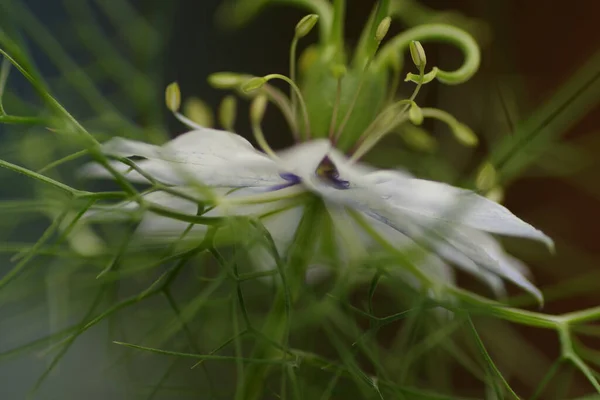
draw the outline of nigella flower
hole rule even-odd
[[[540,241],[552,248],[552,240],[539,230],[520,219],[503,206],[471,191],[432,181],[419,179],[399,170],[378,170],[359,161],[384,135],[402,123],[420,124],[423,118],[432,117],[444,120],[462,143],[474,144],[476,138],[467,128],[440,110],[419,108],[413,101],[420,86],[437,76],[451,81],[451,74],[435,68],[429,74],[424,74],[425,54],[419,42],[411,42],[411,55],[420,73],[410,78],[419,84],[411,99],[397,102],[386,108],[373,118],[361,135],[353,137],[345,132],[363,83],[360,77],[354,101],[344,102],[341,96],[346,69],[337,65],[330,71],[339,84],[332,106],[328,132],[311,133],[311,116],[317,111],[303,100],[302,92],[292,79],[276,74],[258,78],[232,74],[213,76],[212,81],[222,87],[234,87],[254,96],[251,108],[251,119],[256,140],[262,150],[257,150],[244,138],[234,133],[200,127],[179,114],[179,88],[172,84],[167,91],[167,104],[177,117],[193,129],[160,146],[122,138],[113,138],[100,148],[105,155],[121,159],[111,163],[115,170],[131,181],[142,183],[156,182],[173,190],[155,190],[143,196],[146,202],[191,218],[174,218],[166,213],[146,208],[137,230],[138,236],[161,240],[179,240],[205,235],[206,227],[199,223],[190,228],[189,220],[196,216],[209,217],[249,216],[259,219],[270,234],[281,257],[285,259],[309,203],[320,202],[323,218],[331,219],[334,239],[343,263],[351,263],[361,256],[360,248],[378,247],[413,256],[414,261],[393,266],[426,287],[453,284],[452,265],[480,278],[499,294],[504,290],[503,279],[512,282],[542,301],[541,292],[526,278],[527,268],[518,260],[505,253],[493,235],[516,236]],[[272,150],[263,136],[260,126],[268,99],[277,104],[288,118],[297,144],[278,153]],[[272,79],[284,79],[294,89],[290,100],[267,82]],[[89,177],[109,177],[113,174],[97,165],[89,165],[84,170]],[[303,19],[297,30],[303,37],[317,19],[313,16]],[[272,268],[272,259],[262,254],[254,259],[259,268]],[[104,210],[110,212],[140,208],[134,201]],[[376,31],[376,40],[381,41],[390,22],[384,19]],[[316,228],[312,240],[320,241],[325,234]],[[300,104],[303,119],[297,120],[295,107]],[[463,48],[472,48],[471,38],[459,37],[468,42]]]
[[[307,141],[270,157],[254,148],[247,140],[233,133],[210,129],[199,129],[182,134],[162,147],[116,137],[101,148],[108,155],[120,157],[144,157],[137,164],[138,168],[164,184],[180,188],[190,196],[194,196],[193,183],[227,190],[241,188],[219,201],[205,216],[252,215],[261,218],[274,240],[281,255],[285,254],[294,236],[303,212],[302,196],[309,193],[322,199],[330,216],[335,220],[346,221],[337,228],[359,230],[374,236],[401,251],[411,248],[422,248],[436,255],[427,257],[427,270],[445,268],[444,260],[485,280],[497,290],[501,288],[500,278],[508,279],[541,299],[540,291],[525,278],[522,264],[504,252],[490,233],[536,239],[553,246],[550,238],[514,215],[503,206],[472,192],[441,183],[418,179],[398,171],[378,170],[353,162],[324,139]],[[138,234],[162,238],[177,239],[190,223],[147,212],[140,224]],[[148,201],[192,216],[196,215],[198,203],[158,190],[146,196]],[[146,178],[126,165],[114,163],[131,181],[148,182]],[[108,176],[106,171],[97,167],[86,171],[93,176]],[[349,232],[337,232],[342,238]]]

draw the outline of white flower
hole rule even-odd
[[[436,182],[417,179],[401,171],[378,170],[351,161],[338,151],[325,138],[304,142],[271,157],[255,149],[247,140],[233,133],[210,129],[198,129],[184,134],[161,146],[116,137],[104,144],[102,149],[105,154],[118,157],[142,157],[136,164],[141,170],[163,184],[176,187],[182,192],[200,199],[197,186],[204,185],[215,189],[216,205],[203,216],[250,215],[259,217],[273,238],[282,257],[292,241],[303,214],[302,195],[310,193],[322,199],[342,240],[349,235],[365,238],[364,245],[383,240],[398,250],[419,249],[424,256],[418,267],[434,280],[448,281],[452,279],[449,263],[470,273],[485,281],[499,294],[503,289],[502,278],[510,281],[529,292],[541,301],[542,294],[525,276],[527,269],[521,262],[506,254],[491,234],[514,236],[538,240],[553,248],[553,241],[542,232],[518,218],[503,206],[467,190]],[[177,239],[190,223],[147,212],[138,228],[138,234],[148,237]],[[193,201],[158,191],[144,196],[147,201],[184,214],[197,215],[198,205]],[[147,179],[123,163],[115,161],[111,164],[132,181],[148,183]],[[84,170],[88,176],[111,177],[100,165],[88,165]],[[207,228],[197,224],[191,232],[202,233]],[[135,208],[135,203],[128,203],[123,208]],[[357,249],[349,245],[348,253]]]

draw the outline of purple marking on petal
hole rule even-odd
[[[342,190],[347,189],[351,186],[350,185],[349,181],[345,180],[339,179],[339,176],[328,176],[329,180],[333,185],[335,187]]]
[[[281,173],[280,176],[288,182],[280,184],[268,188],[267,191],[274,191],[283,189],[301,183],[301,180],[297,175],[289,173]]]
[[[295,185],[298,183],[284,183],[282,184],[281,184],[269,187],[266,191],[270,192],[279,190],[284,189]]]
[[[285,180],[294,184],[300,183],[301,181],[301,180],[297,175],[290,173],[281,173],[280,176]]]

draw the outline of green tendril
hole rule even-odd
[[[427,24],[410,29],[396,36],[383,46],[375,60],[375,65],[380,68],[387,67],[393,63],[398,54],[407,49],[412,41],[438,41],[450,43],[456,45],[463,53],[465,58],[462,65],[454,71],[446,71],[438,68],[435,78],[443,83],[452,85],[463,83],[472,77],[477,71],[479,67],[481,57],[479,47],[471,35],[464,31],[451,25],[439,24]]]

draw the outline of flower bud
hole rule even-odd
[[[335,64],[331,66],[331,72],[335,79],[340,79],[346,75],[347,73],[347,68],[342,64]]]
[[[177,112],[179,110],[181,102],[181,94],[179,86],[177,82],[173,82],[166,87],[165,94],[165,100],[167,108],[173,112]]]
[[[268,100],[266,96],[261,94],[255,97],[252,102],[250,108],[250,119],[253,124],[260,124],[264,116],[266,109]]]
[[[383,19],[377,27],[375,37],[378,42],[380,42],[384,39],[387,34],[391,24],[391,18],[388,16],[384,18]]]
[[[233,131],[235,123],[237,110],[237,102],[235,97],[231,95],[224,97],[221,103],[219,109],[219,122],[221,126],[225,129],[229,131]]]
[[[486,161],[480,168],[475,180],[476,188],[482,191],[487,191],[491,189],[495,186],[497,182],[497,174],[496,170],[492,164]]]
[[[409,147],[415,150],[427,153],[431,153],[437,149],[438,144],[435,138],[431,136],[428,132],[421,128],[410,124],[406,124],[402,126],[402,130],[400,133],[401,138],[407,145]]]
[[[240,74],[228,72],[217,72],[219,73],[214,73],[208,76],[208,81],[211,86],[215,88],[222,89],[228,89],[235,88],[245,82],[247,78],[246,76]]]
[[[450,126],[455,137],[459,142],[466,146],[471,147],[478,145],[478,138],[471,129],[467,126],[461,123],[457,123]]]
[[[295,31],[295,38],[301,38],[307,35],[313,28],[317,22],[319,18],[319,16],[315,14],[309,14],[304,17],[300,20],[296,26]]]
[[[254,77],[242,83],[241,90],[245,93],[249,93],[258,89],[262,87],[267,81],[268,80],[263,77]]]
[[[504,192],[503,188],[499,186],[496,186],[492,188],[486,193],[485,197],[497,203],[501,203],[504,199]]]
[[[188,118],[199,125],[205,127],[212,127],[214,122],[213,113],[209,106],[205,102],[198,98],[192,97],[184,102],[184,107],[183,114]]]
[[[310,67],[318,60],[319,56],[319,50],[317,46],[311,45],[306,48],[301,54],[298,63],[300,73],[304,73],[309,70]]]
[[[421,125],[423,121],[424,117],[421,109],[417,104],[413,102],[410,107],[408,113],[409,115],[409,119],[413,124],[417,125]]]
[[[411,41],[409,45],[410,53],[414,64],[420,69],[424,68],[426,64],[426,55],[423,47],[419,41]]]

